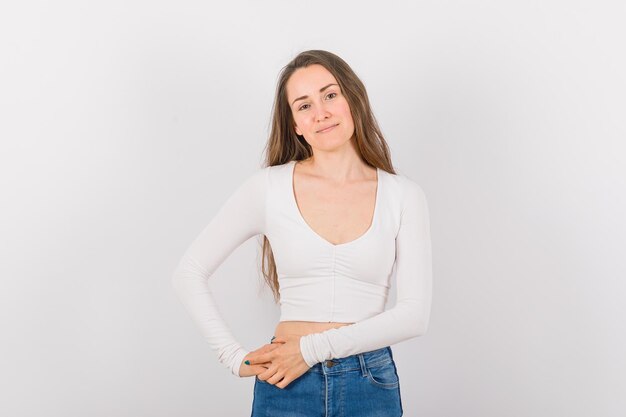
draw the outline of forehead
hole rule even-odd
[[[289,101],[293,98],[303,95],[308,95],[319,94],[319,89],[330,83],[334,83],[338,84],[335,78],[324,66],[318,64],[314,64],[307,67],[298,69],[292,74],[287,83],[286,88]]]

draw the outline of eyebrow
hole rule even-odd
[[[332,83],[329,84],[323,87],[319,90],[320,93],[327,89],[329,87],[338,84]],[[293,99],[292,105],[295,104],[296,101],[305,99],[309,97],[308,95],[304,95],[304,96],[299,97],[294,100]]]

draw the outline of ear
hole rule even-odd
[[[294,127],[296,134],[302,136],[302,133],[300,129],[295,125],[294,126]]]

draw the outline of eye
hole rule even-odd
[[[337,94],[336,92],[332,92],[326,95],[326,97],[328,97],[332,95],[335,95],[330,98],[334,98]],[[306,105],[307,107],[308,105],[309,104],[305,104],[298,108],[299,111],[304,109]]]

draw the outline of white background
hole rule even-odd
[[[405,417],[625,416],[626,412],[626,283],[626,147],[625,6],[619,1],[433,1],[411,2],[315,1],[209,2],[207,1],[5,2],[0,8],[0,254],[0,393],[1,416],[126,417],[151,416],[245,416],[250,414],[254,378],[236,378],[220,365],[176,297],[169,279],[184,251],[238,184],[261,164],[276,80],[281,67],[303,49],[326,49],[344,58],[364,82],[398,170],[418,182],[427,194],[431,216],[434,282],[433,310],[427,335],[392,346],[400,378]],[[251,238],[224,263],[211,282],[223,314],[239,341],[250,350],[268,342],[280,314],[258,272],[257,241]]]

